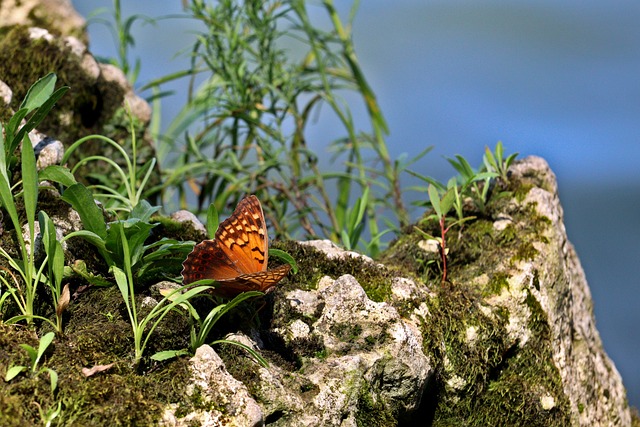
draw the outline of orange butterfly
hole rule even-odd
[[[254,290],[267,292],[289,273],[291,266],[286,264],[267,271],[268,253],[268,239],[266,225],[262,208],[260,203],[256,196],[250,195],[240,201],[232,215],[220,224],[213,240],[206,240],[196,245],[183,264],[182,276],[184,285],[203,279],[214,279],[221,285],[212,292],[216,295],[227,298],[231,298],[243,292]]]

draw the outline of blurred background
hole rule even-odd
[[[502,140],[507,153],[544,156],[557,175],[568,234],[580,257],[591,288],[597,325],[606,350],[623,376],[630,404],[640,407],[640,291],[640,24],[640,3],[636,1],[532,0],[457,1],[401,0],[362,0],[353,27],[356,51],[370,85],[376,93],[391,132],[387,140],[392,157],[414,156],[427,146],[434,145],[435,149],[410,169],[446,182],[455,172],[443,158],[461,154],[475,167],[481,164],[484,147]],[[136,45],[131,57],[142,59],[138,86],[169,73],[187,68],[187,52],[193,41],[194,22],[183,17],[181,0],[139,0],[122,3],[123,16],[140,14],[156,18],[173,14],[173,18],[158,20],[154,25],[138,22],[133,29]],[[106,26],[89,19],[90,49],[95,56],[116,57],[115,39]],[[177,93],[163,102],[162,121],[167,124],[186,100],[186,81],[162,87]],[[331,119],[320,118],[309,137],[321,148],[331,141]],[[101,8],[112,9],[111,0],[73,0],[74,6],[86,18]],[[351,1],[335,0],[346,21]],[[322,24],[325,10],[310,5],[310,13]],[[101,13],[100,19],[111,19],[110,13]],[[407,176],[406,185],[414,184]]]

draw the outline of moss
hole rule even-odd
[[[438,355],[441,365],[438,378],[439,399],[434,418],[433,426],[466,425],[474,426],[495,425],[560,426],[569,424],[569,409],[558,372],[553,362],[550,346],[549,325],[536,299],[529,295],[527,302],[533,313],[528,326],[532,331],[533,338],[522,347],[507,342],[504,327],[507,317],[486,317],[479,308],[480,300],[473,298],[469,290],[444,290],[440,292],[438,303],[429,307],[434,324],[425,324],[424,337],[428,352]],[[548,411],[541,409],[540,398],[548,394],[556,400],[556,407]],[[467,343],[466,330],[473,325],[477,330],[475,342]],[[459,377],[456,388],[452,388],[450,381]]]
[[[534,184],[528,183],[530,184],[522,184],[518,185],[513,193],[515,199],[520,203],[522,203],[531,189],[534,188]]]
[[[292,241],[286,242],[273,242],[272,247],[286,251],[296,260],[299,269],[297,275],[290,274],[288,281],[292,286],[284,285],[284,289],[296,288],[306,290],[313,289],[323,276],[329,276],[335,279],[346,274],[352,275],[363,287],[368,297],[374,301],[379,302],[386,301],[391,293],[391,280],[394,275],[392,271],[388,269],[359,258],[349,257],[334,259],[329,259],[321,252],[307,245],[301,245]]]
[[[494,272],[491,276],[487,285],[483,291],[483,296],[486,297],[492,295],[496,295],[500,293],[503,289],[507,289],[509,286],[508,280],[510,276],[504,272]]]
[[[530,261],[534,260],[536,255],[538,254],[538,250],[533,246],[532,242],[523,242],[518,248],[516,252],[511,259],[513,261]]]
[[[396,426],[397,422],[395,414],[388,406],[382,396],[373,394],[369,385],[366,381],[362,381],[362,385],[359,390],[356,417],[356,424],[360,427],[377,427]]]
[[[62,403],[62,412],[57,420],[63,424],[86,425],[148,425],[155,424],[167,404],[177,402],[183,397],[188,373],[186,364],[178,360],[163,365],[163,369],[151,371],[141,375],[122,358],[116,358],[110,354],[113,346],[103,345],[87,353],[87,347],[77,345],[78,341],[66,335],[55,339],[51,349],[42,360],[42,366],[56,371],[60,379],[56,392],[51,395],[46,375],[36,376],[22,375],[8,383],[0,381],[0,413],[5,415],[12,414],[14,420],[1,425],[37,425],[40,421],[35,403],[46,409]],[[0,324],[1,334],[7,345],[3,359],[11,363],[23,361],[23,352],[16,344],[22,341],[37,346],[34,338],[26,339],[24,329]],[[117,362],[109,371],[86,378],[81,373],[81,368],[109,362]]]

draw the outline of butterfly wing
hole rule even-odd
[[[288,264],[284,264],[273,269],[249,274],[244,274],[232,279],[220,280],[221,286],[215,289],[213,293],[222,297],[231,298],[243,292],[252,291],[257,291],[268,292],[289,273],[291,266]]]
[[[243,273],[237,269],[233,261],[220,248],[216,240],[206,240],[194,246],[193,250],[187,257],[183,264],[182,276],[184,284],[189,284],[198,280],[207,279],[224,280],[236,277]]]
[[[240,274],[248,274],[266,270],[268,261],[268,237],[262,207],[256,196],[251,195],[241,200],[232,215],[220,224],[216,233],[215,240],[219,243],[219,247],[231,262]]]

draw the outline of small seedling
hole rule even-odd
[[[47,368],[38,369],[38,365],[43,355],[53,340],[55,335],[53,332],[49,332],[41,338],[37,349],[27,344],[19,344],[29,355],[31,362],[31,366],[19,366],[21,365],[11,366],[7,371],[5,377],[5,381],[9,382],[22,372],[29,370],[34,377],[42,373],[48,373],[50,381],[51,391],[53,393],[57,387],[58,377],[57,373],[53,369]]]

